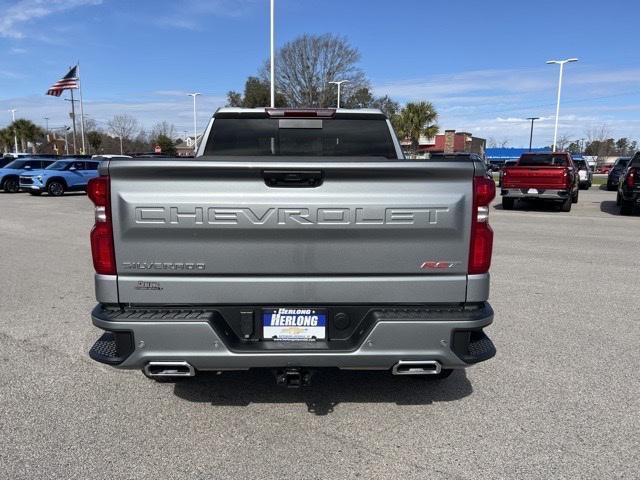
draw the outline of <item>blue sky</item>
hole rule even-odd
[[[536,127],[534,143],[545,146],[551,142],[558,68],[544,64],[550,58],[578,57],[581,61],[567,66],[559,133],[572,138],[585,138],[588,131],[606,124],[612,135],[640,138],[640,52],[636,21],[640,14],[640,2],[629,0],[591,1],[519,1],[341,0],[276,0],[277,44],[281,44],[303,33],[333,33],[346,36],[362,53],[361,65],[378,95],[388,94],[400,101],[431,100],[439,111],[441,128],[453,128],[518,146],[528,143],[528,123],[522,119],[529,116],[543,117]],[[43,126],[45,116],[53,127],[68,123],[68,101],[43,95],[48,87],[80,59],[86,114],[102,125],[117,112],[133,115],[147,128],[162,119],[175,124],[179,133],[192,129],[189,90],[205,94],[199,100],[199,124],[203,126],[214,109],[224,104],[227,90],[241,90],[245,81],[268,56],[268,0],[189,0],[179,1],[143,0],[0,0],[0,127],[10,121],[9,107]]]

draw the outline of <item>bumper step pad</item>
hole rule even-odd
[[[459,331],[454,333],[453,346],[453,350],[458,357],[466,363],[473,364],[490,359],[496,355],[496,349],[490,338],[480,329],[475,331]]]
[[[133,350],[133,335],[129,332],[105,332],[96,342],[90,350],[89,355],[92,359],[105,364],[116,365],[124,361],[130,354]]]

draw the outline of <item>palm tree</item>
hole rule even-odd
[[[15,131],[20,141],[21,151],[26,151],[28,141],[29,142],[34,142],[44,136],[44,131],[39,127],[29,120],[23,119],[18,119],[7,127],[11,132]]]
[[[14,146],[13,147],[14,140],[13,131],[8,127],[0,130],[0,147],[5,153],[13,150]]]
[[[411,145],[411,150],[414,156],[417,152],[420,137],[423,136],[430,138],[434,137],[438,132],[439,128],[436,122],[438,115],[432,103],[424,101],[416,103],[410,103],[406,104],[399,114],[393,118],[394,126],[398,134],[401,139],[410,141]]]

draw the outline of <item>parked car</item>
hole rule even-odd
[[[45,169],[20,175],[19,180],[20,188],[28,192],[33,195],[40,195],[46,191],[49,195],[56,196],[62,195],[68,191],[86,191],[88,181],[98,175],[97,169],[100,161],[69,159],[71,158],[59,160],[51,164]]]
[[[54,163],[54,159],[40,159],[27,157],[23,158],[14,159],[2,168],[0,168],[0,189],[1,189],[8,193],[15,193],[19,191],[19,176],[34,171],[38,171]]]
[[[620,207],[620,213],[623,215],[631,215],[640,209],[640,152],[637,152],[629,162],[626,169],[620,177],[619,181],[617,199],[617,203]]]
[[[607,179],[607,190],[612,191],[618,189],[619,181],[620,176],[624,173],[628,164],[632,157],[619,157],[616,161],[611,170],[609,171]]]
[[[607,165],[603,165],[599,167],[598,172],[602,174],[607,174],[612,170],[613,166],[614,165],[608,164]]]
[[[278,384],[294,387],[306,382],[313,367],[387,371],[394,374],[438,378],[492,357],[496,348],[483,330],[494,319],[488,300],[493,233],[488,223],[489,205],[495,194],[495,182],[487,177],[485,165],[477,155],[445,155],[436,159],[406,160],[386,116],[380,110],[310,110],[221,108],[210,121],[195,161],[176,158],[111,159],[101,163],[100,176],[90,181],[88,194],[95,206],[96,222],[90,234],[98,304],[91,313],[93,324],[105,331],[90,351],[91,359],[123,369],[139,369],[154,380],[192,376],[201,371],[243,370],[261,367],[275,369]]]
[[[593,177],[593,173],[591,169],[585,160],[579,159],[574,159],[573,161],[578,171],[579,183],[579,188],[584,190],[588,190],[592,185]]]
[[[101,161],[107,159],[117,159],[132,158],[132,157],[128,155],[110,154],[95,154],[97,155],[92,155],[91,159]]]
[[[8,158],[13,159],[24,158],[32,156],[32,154],[25,152],[8,152],[3,155],[3,158]]]
[[[562,211],[569,212],[573,203],[578,203],[579,185],[579,178],[576,167],[570,154],[565,152],[526,153],[521,156],[516,165],[504,168],[501,189],[502,205],[505,210],[512,210],[517,199],[525,199],[546,200],[561,204]]]

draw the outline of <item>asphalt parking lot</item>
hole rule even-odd
[[[179,384],[157,384],[136,372],[120,372],[89,360],[87,351],[100,333],[90,323],[89,312],[95,304],[88,234],[93,221],[90,203],[83,194],[55,198],[0,194],[0,445],[0,479],[176,478],[445,479],[488,478],[637,478],[640,461],[640,216],[620,217],[615,206],[615,193],[594,188],[580,192],[580,201],[570,213],[546,210],[530,204],[509,212],[493,208],[491,222],[496,233],[491,301],[497,315],[488,332],[498,347],[497,358],[437,383],[376,373],[321,372],[309,389],[289,390],[278,388],[269,373],[257,372],[202,376]]]

